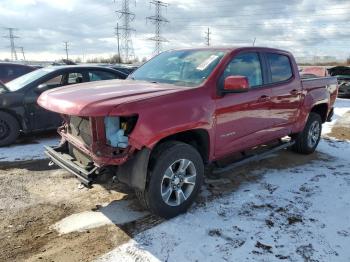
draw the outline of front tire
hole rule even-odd
[[[148,208],[153,213],[164,218],[171,218],[185,212],[191,206],[199,192],[203,182],[204,170],[204,166],[203,161],[198,151],[190,145],[180,142],[166,142],[157,147],[151,158],[148,182],[145,191],[137,191],[136,194],[142,204]]]
[[[12,144],[17,138],[19,134],[20,127],[18,121],[11,115],[5,112],[0,112],[0,147],[2,146],[6,146]]]
[[[295,142],[294,146],[293,144],[292,150],[298,153],[305,154],[310,154],[314,152],[319,142],[321,137],[322,127],[322,120],[320,115],[316,113],[311,112],[308,119],[303,131],[297,135]]]

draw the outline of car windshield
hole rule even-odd
[[[226,52],[219,50],[181,50],[179,51],[168,51],[161,54],[152,59],[134,72],[129,77],[129,79],[140,80],[186,86],[196,86],[202,83],[208,77],[226,53]]]
[[[34,81],[51,72],[55,69],[51,68],[42,68],[44,69],[39,69],[31,72],[15,79],[7,83],[6,82],[6,87],[11,91],[16,91],[22,88],[28,84]]]

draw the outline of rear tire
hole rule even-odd
[[[11,115],[5,112],[0,112],[0,147],[9,145],[16,141],[17,138],[19,134],[20,128],[18,121]]]
[[[295,143],[292,148],[292,150],[298,153],[305,154],[310,154],[314,152],[319,142],[321,137],[322,125],[322,120],[320,115],[316,113],[311,112],[309,115],[308,119],[303,131],[296,136]]]
[[[204,170],[204,166],[203,161],[198,151],[190,145],[180,142],[165,142],[155,149],[150,162],[150,169],[148,175],[148,182],[144,191],[136,190],[136,195],[142,205],[158,216],[165,218],[171,218],[185,212],[191,206],[199,192],[203,182]]]

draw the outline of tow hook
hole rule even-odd
[[[48,164],[49,167],[53,166],[55,163],[52,161],[51,160]]]

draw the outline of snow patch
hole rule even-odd
[[[44,153],[44,145],[58,145],[60,140],[58,137],[54,137],[56,138],[46,138],[35,141],[35,143],[27,144],[13,145],[6,147],[4,147],[0,148],[0,162],[10,162],[19,161],[32,160],[45,159],[47,158],[45,154]]]
[[[112,225],[117,224],[119,225],[134,221],[143,217],[147,215],[147,212],[141,212],[133,210],[130,206],[130,201],[120,200],[122,201],[115,201],[101,208],[97,211],[87,211],[80,213],[74,214],[63,219],[52,226],[52,228],[59,232],[61,234],[66,234],[77,231],[78,232],[85,231],[89,229],[95,228],[107,225]]]

